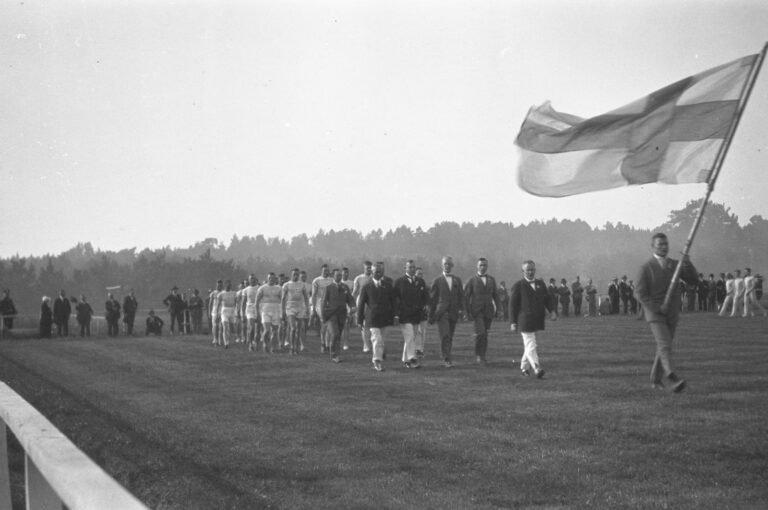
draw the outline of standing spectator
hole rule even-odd
[[[628,314],[629,310],[629,286],[627,282],[627,276],[623,275],[621,280],[619,283],[619,296],[621,301],[624,314]]]
[[[725,273],[720,273],[719,278],[716,283],[716,297],[717,309],[714,311],[722,311],[724,302],[728,293]]]
[[[711,312],[713,311],[717,312],[717,283],[714,278],[714,274],[710,273],[707,283],[708,288],[707,307],[707,311]]]
[[[126,334],[130,336],[133,334],[134,325],[136,312],[138,308],[138,303],[133,290],[131,288],[128,294],[124,299],[123,304],[123,321],[126,326]]]
[[[570,313],[571,290],[568,286],[566,278],[562,278],[560,286],[558,290],[562,314],[564,317],[568,317]]]
[[[424,309],[428,301],[429,295],[426,285],[423,279],[416,276],[416,266],[413,260],[408,260],[405,264],[405,274],[394,282],[395,314],[398,318],[400,327],[404,342],[402,356],[402,362],[406,368],[420,368],[418,352],[417,331],[422,320]]]
[[[476,362],[481,365],[487,365],[486,355],[488,344],[488,335],[492,321],[500,305],[495,280],[492,276],[487,274],[488,262],[486,258],[479,258],[477,262],[477,273],[469,279],[465,287],[464,294],[465,307],[468,319],[474,323],[474,338]]]
[[[189,309],[191,318],[193,334],[198,335],[202,333],[202,320],[204,305],[203,301],[199,294],[199,290],[196,288],[192,291],[192,295],[189,300]]]
[[[148,319],[147,317],[146,322],[145,337],[153,334],[157,336],[162,336],[162,328],[164,324],[161,318],[156,316],[154,310],[150,309]]]
[[[162,302],[168,307],[168,311],[170,315],[170,331],[171,335],[175,335],[174,326],[178,327],[179,336],[183,333],[183,322],[184,302],[180,294],[177,286],[173,286],[170,294]]]
[[[697,294],[698,312],[706,312],[708,309],[709,283],[705,280],[703,273],[699,273],[698,277],[697,288]]]
[[[679,300],[679,286],[675,286],[671,300],[667,309],[662,308],[669,287],[678,262],[667,257],[669,249],[667,236],[662,233],[653,234],[651,247],[653,251],[653,257],[641,266],[637,279],[637,296],[643,306],[644,314],[656,342],[656,353],[651,372],[652,388],[663,389],[663,376],[668,382],[672,391],[676,393],[685,389],[686,381],[677,376],[672,365],[671,354],[672,344],[679,318],[678,307],[673,304]],[[697,274],[687,255],[683,256],[680,277],[688,283],[696,283]]]
[[[9,330],[13,329],[13,324],[15,316],[17,313],[14,303],[10,296],[10,289],[4,289],[3,293],[3,297],[0,301],[0,314],[3,319],[3,326]]]
[[[608,288],[608,294],[610,301],[610,314],[616,314],[620,313],[620,294],[618,281],[618,277],[614,277],[611,283]]]
[[[459,315],[463,309],[463,289],[461,279],[451,273],[454,264],[451,256],[444,256],[442,260],[443,273],[433,281],[430,289],[429,324],[437,323],[438,335],[440,339],[441,351],[444,367],[449,368],[453,367],[451,355],[454,334]]]
[[[763,278],[761,274],[757,274],[755,277],[755,296],[758,302],[761,301],[763,294]]]
[[[121,309],[119,301],[114,297],[112,293],[108,293],[108,298],[105,304],[105,316],[108,328],[108,336],[117,336],[119,333],[119,321],[121,313]]]
[[[384,276],[384,262],[376,262],[371,279],[361,288],[357,306],[357,323],[360,328],[367,326],[370,330],[372,347],[372,361],[374,370],[380,372],[384,370],[383,363],[385,356],[385,328],[392,325],[394,321],[395,305],[394,292],[392,280]]]
[[[66,296],[66,292],[62,289],[59,295],[54,302],[53,309],[53,320],[57,328],[57,335],[60,337],[69,335],[68,326],[71,313],[71,305],[69,300]]]
[[[633,315],[637,313],[638,309],[638,302],[635,295],[635,285],[633,280],[629,280],[628,287],[629,300],[630,312]]]
[[[505,281],[499,283],[499,287],[497,291],[499,296],[499,301],[501,306],[501,310],[499,312],[500,316],[504,321],[508,321],[509,317],[508,316],[509,311],[508,308],[509,296]]]
[[[698,295],[698,289],[697,282],[693,283],[686,283],[685,290],[686,291],[687,309],[688,312],[694,312]]]
[[[547,287],[550,309],[555,311],[556,315],[558,312],[560,295],[557,284],[555,278],[550,278],[548,287]]]
[[[43,296],[39,324],[39,334],[40,338],[50,338],[52,333],[53,315],[50,305],[50,298],[46,296]]]
[[[584,289],[581,284],[579,275],[578,277],[577,275],[575,281],[571,284],[572,294],[572,299],[574,310],[574,316],[578,317],[581,316],[581,308],[583,299],[583,295]]]
[[[535,263],[531,260],[527,260],[522,265],[523,278],[515,283],[511,289],[510,306],[510,329],[513,333],[520,331],[524,344],[524,351],[521,361],[521,371],[524,376],[529,376],[532,368],[537,378],[542,378],[545,372],[541,367],[537,351],[537,332],[545,329],[545,313],[549,310],[551,320],[557,320],[556,311],[550,307],[550,302],[545,284],[543,280],[535,278]]]
[[[592,279],[589,279],[587,284],[585,288],[585,292],[587,296],[586,299],[588,307],[588,316],[592,317],[597,316],[597,290],[593,283]]]
[[[90,325],[93,314],[93,310],[90,304],[88,303],[85,295],[81,295],[79,303],[76,306],[76,315],[77,321],[80,327],[80,336],[90,336]]]

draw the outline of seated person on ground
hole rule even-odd
[[[146,336],[153,334],[160,336],[162,335],[162,328],[164,324],[163,320],[155,315],[154,310],[149,310],[149,316],[146,320]]]

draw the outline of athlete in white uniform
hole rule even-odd
[[[300,351],[304,351],[307,332],[309,327],[309,322],[311,307],[308,300],[308,306],[303,312],[298,314],[297,317],[299,321],[299,335]],[[301,270],[299,274],[299,279],[304,284],[307,297],[310,298],[312,291],[312,284],[307,281],[307,271]]]
[[[306,311],[308,308],[308,296],[306,284],[299,280],[300,273],[298,268],[294,268],[291,273],[291,280],[285,283],[282,287],[281,299],[283,314],[287,321],[288,329],[287,335],[289,340],[290,350],[290,355],[298,355],[301,349],[300,338],[300,331],[302,323],[298,316],[303,313],[306,317]]]
[[[235,316],[236,314],[235,333],[235,342],[239,343],[243,342],[243,320],[242,313],[243,309],[242,304],[244,296],[243,295],[244,288],[246,287],[246,281],[241,281],[238,286],[238,289],[236,293],[236,309]]]
[[[330,338],[328,324],[321,320],[320,313],[325,293],[326,287],[334,281],[330,276],[330,272],[327,264],[321,265],[321,275],[314,279],[312,283],[312,293],[310,298],[311,306],[313,313],[317,316],[320,327],[321,352],[324,353],[328,351],[330,346]]]
[[[219,309],[221,320],[222,335],[225,349],[228,348],[235,323],[236,317],[236,306],[237,292],[231,289],[231,280],[225,281],[225,289],[217,294],[217,308]]]
[[[370,261],[364,261],[364,272],[356,277],[353,282],[352,291],[352,295],[355,300],[356,304],[358,303],[360,292],[363,286],[371,280],[373,272],[372,266],[374,264]],[[361,329],[361,333],[363,344],[363,352],[371,352],[372,346],[370,335],[370,330],[365,323]]]
[[[256,296],[259,286],[260,286],[254,274],[250,274],[248,280],[248,285],[243,291],[243,302],[244,310],[243,314],[245,318],[246,328],[246,341],[249,351],[253,351],[256,347],[260,337],[259,324],[260,326],[260,317],[256,305]]]
[[[760,303],[756,295],[756,277],[752,273],[751,268],[747,267],[745,271],[744,283],[745,287],[744,296],[744,310],[743,317],[754,316],[754,308],[756,307],[761,310],[764,316],[768,316],[768,312]]]
[[[263,285],[257,290],[256,303],[261,315],[261,320],[264,330],[262,334],[262,340],[264,348],[264,352],[277,352],[280,348],[278,331],[282,315],[281,302],[282,289],[278,284],[278,277],[273,273],[269,273],[268,278],[268,283]],[[267,344],[267,336],[270,335],[270,344]]]
[[[220,315],[217,303],[217,294],[223,290],[223,280],[217,280],[216,289],[211,292],[209,296],[209,307],[210,305],[209,313],[211,317],[212,329],[212,344],[217,345],[222,345],[222,339]]]

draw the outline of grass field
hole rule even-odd
[[[97,462],[151,508],[440,508],[766,508],[768,504],[768,319],[720,319],[708,314],[683,315],[674,352],[679,372],[690,384],[681,395],[651,390],[648,373],[655,349],[646,323],[627,317],[564,319],[549,324],[538,344],[546,375],[543,380],[521,377],[518,364],[523,342],[500,322],[493,325],[488,368],[475,366],[469,324],[460,324],[454,345],[456,368],[444,369],[437,360],[436,330],[429,330],[425,367],[416,371],[400,367],[401,340],[398,330],[389,330],[386,372],[375,373],[357,338],[341,365],[320,354],[317,336],[310,333],[308,351],[298,357],[248,353],[240,344],[225,350],[211,346],[207,337],[188,337],[45,340],[6,340],[0,343],[0,377],[34,405]]]

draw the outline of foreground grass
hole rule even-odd
[[[680,396],[651,390],[648,377],[654,349],[646,323],[627,317],[562,320],[549,324],[538,347],[548,376],[543,380],[520,377],[518,363],[523,342],[500,322],[493,326],[488,368],[474,366],[469,325],[459,325],[455,345],[457,366],[447,371],[438,364],[435,331],[430,330],[425,367],[417,371],[400,368],[400,332],[390,329],[387,371],[374,373],[356,338],[343,363],[336,365],[319,353],[317,336],[310,336],[309,351],[298,357],[249,353],[240,345],[225,350],[213,347],[205,337],[3,341],[0,345],[1,376],[142,500],[154,508],[576,508],[591,507],[764,508],[768,501],[768,321],[759,318],[732,320],[697,314],[683,316],[675,355],[679,371],[690,383]]]

